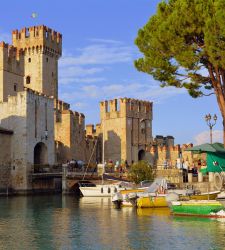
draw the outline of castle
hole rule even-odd
[[[58,61],[62,54],[62,35],[46,26],[36,26],[12,32],[12,46],[1,41],[0,46],[0,162],[1,169],[0,178],[0,191],[8,188],[18,192],[28,192],[34,189],[32,174],[37,173],[40,166],[52,166],[64,163],[68,160],[74,159],[94,163],[103,161],[102,154],[104,145],[104,160],[109,161],[126,160],[130,164],[136,161],[144,159],[155,165],[162,160],[179,158],[180,148],[174,145],[173,137],[157,137],[153,140],[152,131],[152,103],[128,98],[124,98],[100,102],[100,124],[95,125],[85,125],[85,118],[84,114],[72,111],[69,104],[58,99]]]

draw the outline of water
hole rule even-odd
[[[45,196],[2,198],[0,200],[0,249],[24,249],[28,250],[33,249],[41,249],[45,250],[52,249],[99,249],[157,249],[155,250],[184,249],[217,249],[215,250],[225,249],[225,220],[216,220],[205,218],[175,217],[171,216],[168,209],[142,209],[124,208],[118,211],[112,207],[110,199],[106,198],[86,198],[76,199],[73,197],[63,197],[59,196]]]

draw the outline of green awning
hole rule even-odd
[[[207,143],[206,144],[202,144],[197,146],[193,146],[195,147],[185,149],[185,151],[192,151],[194,153],[205,153],[209,152],[216,153],[224,153],[225,155],[225,149],[223,144],[221,143],[215,143],[211,144]]]
[[[207,155],[207,166],[205,169],[201,170],[203,173],[208,172],[218,172],[225,171],[225,149],[223,144],[221,143],[215,143],[211,144],[207,143],[205,144],[200,145],[190,148],[189,148],[184,151],[191,151],[194,153],[206,153]]]

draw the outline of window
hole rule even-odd
[[[46,58],[46,62],[48,62],[48,58]]]
[[[28,58],[28,62],[30,63],[31,62],[31,58]]]
[[[16,93],[17,89],[17,85],[18,84],[14,83],[14,90]]]
[[[31,82],[31,78],[32,77],[28,76],[26,78],[26,84],[30,84]]]

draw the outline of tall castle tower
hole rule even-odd
[[[44,94],[58,98],[58,60],[62,53],[62,35],[59,33],[45,26],[33,26],[35,27],[25,28],[19,31],[15,29],[12,33],[13,46],[20,50],[24,51],[24,86]]]
[[[136,161],[145,159],[147,151],[147,146],[151,145],[152,139],[152,102],[142,101],[134,99],[124,98],[101,102],[100,105],[101,129],[103,134],[105,150],[104,157],[105,155],[105,160],[113,160],[114,162],[118,160],[127,160],[129,164],[133,161]]]

